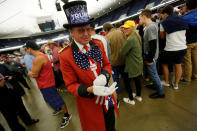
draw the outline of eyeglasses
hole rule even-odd
[[[91,29],[90,27],[86,28],[79,28],[75,30],[80,34],[84,34],[86,32],[90,33]]]

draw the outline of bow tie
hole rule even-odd
[[[88,70],[89,66],[89,62],[88,58],[91,57],[94,61],[101,62],[102,62],[102,54],[98,46],[96,45],[94,45],[90,50],[85,53],[79,52],[80,51],[76,51],[72,52],[74,53],[74,58],[75,62],[79,67],[83,69]]]
[[[83,48],[87,51],[85,52],[88,52],[88,46],[85,45]]]

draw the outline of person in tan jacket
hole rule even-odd
[[[120,89],[119,74],[123,72],[124,71],[125,57],[120,55],[120,53],[119,53],[121,48],[125,42],[126,41],[126,37],[123,32],[119,31],[121,30],[114,29],[114,26],[108,22],[103,25],[103,29],[106,33],[107,34],[106,37],[109,43],[111,50],[111,58],[112,72],[113,70],[112,76],[114,81],[117,82],[118,89],[116,90],[118,95],[120,93]]]

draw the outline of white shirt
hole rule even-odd
[[[178,31],[168,34],[167,32],[166,35],[166,45],[164,49],[166,51],[176,51],[180,50],[187,49],[186,42],[186,30],[180,30],[182,31]],[[160,31],[163,32],[165,31],[162,25],[160,27]]]
[[[108,55],[108,51],[107,44],[108,44],[106,39],[104,39],[106,38],[100,35],[96,34],[94,35],[92,35],[91,38],[99,40],[102,42],[105,50],[105,52],[108,58],[109,53]]]
[[[74,42],[75,42],[82,53],[86,53],[86,51],[83,47],[85,46],[81,44],[74,40]],[[89,43],[85,45],[89,48],[87,49],[90,50],[90,44]]]

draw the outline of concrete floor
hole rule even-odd
[[[136,101],[136,105],[132,106],[127,104],[122,101],[120,103],[120,119],[116,118],[116,127],[117,131],[197,131],[197,81],[192,81],[191,84],[187,85],[180,84],[180,90],[173,90],[172,88],[164,87],[166,95],[165,99],[151,99],[147,96],[155,91],[145,88],[142,89],[142,93],[143,101],[141,102]],[[45,102],[40,92],[37,88],[33,87],[30,91],[25,89],[26,93],[23,99],[26,107],[29,112],[33,118],[39,118],[40,122],[32,126],[26,127],[28,131],[81,131],[80,121],[78,115],[76,105],[75,98],[67,92],[63,91],[63,92],[59,91],[61,95],[64,99],[66,103],[70,113],[72,114],[72,118],[68,126],[63,129],[60,129],[61,118],[63,114],[59,114],[57,117],[52,115],[53,110]],[[6,131],[9,131],[9,128],[6,123],[1,114],[0,116],[0,122],[6,129]],[[122,100],[123,97],[128,97],[127,93],[126,93],[124,88],[123,88],[120,96],[118,97]],[[123,85],[123,83],[120,84]]]

